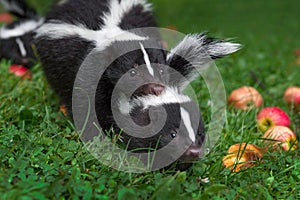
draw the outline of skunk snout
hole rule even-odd
[[[201,147],[202,146],[194,145],[196,144],[192,144],[186,151],[182,156],[180,160],[188,161],[197,160],[203,156],[203,151]]]
[[[147,84],[140,87],[135,93],[137,95],[153,95],[157,96],[161,94],[165,89],[165,86],[162,85],[157,83],[149,83],[151,84]]]
[[[27,64],[29,63],[29,59],[27,58],[22,58],[21,60],[22,64],[26,65]]]
[[[165,86],[158,84],[148,84],[147,87],[148,91],[149,89],[149,94],[156,95],[156,96],[159,95],[164,91],[165,87]]]

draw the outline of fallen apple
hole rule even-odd
[[[290,119],[289,117],[284,111],[277,107],[265,107],[267,108],[263,108],[258,114],[257,117],[257,121],[259,129],[263,132],[267,131],[270,127],[277,126],[284,126],[289,127],[290,125]]]
[[[9,68],[9,72],[14,74],[15,75],[19,77],[22,77],[22,79],[31,79],[32,77],[32,75],[28,69],[28,68],[25,67],[21,65],[14,65],[16,64],[12,65]]]
[[[11,16],[9,13],[1,13],[0,16],[0,23],[11,23],[13,20],[12,14]]]
[[[294,86],[292,86],[287,88],[284,94],[284,101],[286,102],[292,107],[296,109],[300,109],[300,87]]]
[[[296,150],[298,147],[298,142],[296,136],[296,135],[290,128],[283,126],[276,126],[272,127],[266,131],[263,137],[265,139],[264,143],[268,146],[266,147],[274,147],[276,150],[276,147],[280,146],[282,149],[286,151],[291,150]]]
[[[242,168],[249,168],[254,166],[258,160],[260,160],[263,156],[264,150],[256,145],[243,143],[241,144],[236,144],[231,146],[227,151],[228,155],[226,155],[223,159],[223,166],[230,169],[235,172],[239,172]]]
[[[254,88],[252,87],[246,86],[242,86],[244,87],[241,87],[232,91],[228,99],[228,101],[229,105],[234,106],[234,107],[239,109],[246,110],[260,107],[263,103],[263,99],[259,92]]]
[[[227,152],[228,153],[230,154],[235,153],[247,152],[251,152],[255,153],[255,156],[256,154],[258,158],[262,158],[263,156],[264,150],[261,148],[253,144],[243,143],[239,144],[235,144],[231,146],[230,147]]]

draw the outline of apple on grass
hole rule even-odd
[[[263,132],[267,131],[270,127],[276,126],[276,125],[289,127],[290,125],[290,119],[288,115],[281,109],[277,107],[265,107],[267,108],[263,108],[258,114],[257,117],[257,121],[259,129]]]
[[[13,16],[10,14],[6,12],[4,13],[0,13],[0,23],[11,23],[13,20]]]
[[[241,144],[235,144],[230,147],[227,152],[228,154],[223,159],[223,166],[230,169],[235,172],[239,172],[241,169],[253,167],[256,163],[258,161],[263,157],[264,150],[261,148],[257,146],[252,144],[243,143]]]
[[[276,147],[280,146],[282,149],[286,151],[291,150],[296,150],[298,147],[298,142],[296,136],[296,135],[290,128],[283,126],[275,126],[270,128],[265,132],[265,133],[263,137],[265,139],[264,143],[269,147],[272,147],[276,149]]]
[[[28,69],[29,68],[23,67],[25,66],[19,65],[14,64],[9,67],[9,72],[14,74],[15,76],[22,77],[22,79],[31,79],[32,77],[32,75]]]
[[[247,86],[243,86],[243,87],[238,88],[231,92],[231,93],[228,99],[228,103],[236,108],[244,110],[253,109],[251,108],[256,108],[260,107],[263,103],[263,99],[261,95],[255,88]]]
[[[300,87],[295,86],[291,86],[287,88],[284,94],[284,101],[286,102],[292,107],[296,109],[300,109]]]

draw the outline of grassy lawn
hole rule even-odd
[[[0,66],[0,192],[0,199],[132,199],[279,199],[300,199],[300,159],[299,150],[288,152],[266,153],[261,163],[252,168],[235,173],[222,167],[222,159],[230,145],[245,142],[260,144],[262,133],[257,129],[255,119],[257,110],[244,112],[228,109],[226,122],[223,129],[221,138],[212,152],[185,172],[177,172],[173,170],[154,172],[143,174],[134,174],[119,172],[104,166],[90,155],[80,141],[73,125],[59,110],[59,101],[47,84],[40,65],[35,66],[32,71],[34,78],[30,81],[15,77],[8,72],[9,61],[1,61]],[[292,120],[291,128],[295,130],[300,124],[300,115],[289,110],[287,105],[281,100],[287,86],[296,85],[300,86],[300,65],[295,64],[294,49],[300,48],[299,1],[295,0],[285,1],[244,1],[230,0],[225,2],[220,0],[152,0],[159,23],[162,27],[175,26],[179,31],[184,33],[208,31],[213,37],[230,38],[243,45],[243,49],[234,55],[216,62],[222,76],[227,94],[240,86],[247,85],[257,88],[264,98],[265,106],[279,106],[289,114]],[[205,88],[202,80],[193,82],[194,89],[201,94],[201,110],[207,125],[209,121],[209,109],[206,103],[209,99],[209,95]],[[44,12],[49,7],[37,0],[30,0]],[[208,183],[202,180],[206,178],[210,179]],[[297,134],[298,140],[300,136],[298,128]]]

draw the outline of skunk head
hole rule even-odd
[[[33,43],[33,38],[34,34],[32,31],[36,29],[42,22],[42,19],[21,19],[5,26],[0,29],[0,59],[5,58],[11,60],[15,64],[19,64],[28,67],[32,65],[31,61],[34,59],[34,55],[32,47]]]
[[[145,48],[144,43],[139,41],[132,41],[128,42],[120,42],[112,45],[109,50],[113,54],[117,54],[119,49],[123,50],[127,48],[134,49],[129,51],[123,55],[119,56],[108,68],[105,73],[104,77],[106,77],[114,86],[118,85],[118,89],[124,93],[128,97],[132,97],[147,95],[159,95],[164,89],[167,84],[167,80],[168,74],[165,70],[166,60],[166,52],[160,48]]]
[[[125,131],[122,135],[122,141],[129,150],[139,149],[141,151],[149,149],[156,150],[162,149],[170,145],[175,153],[181,150],[182,154],[178,157],[178,161],[185,162],[196,160],[203,156],[205,135],[204,125],[197,105],[187,96],[183,95],[183,89],[194,79],[200,74],[197,71],[213,60],[234,52],[239,49],[239,45],[224,41],[213,40],[203,35],[188,35],[174,48],[168,54],[164,51],[155,50],[155,54],[148,54],[153,69],[162,73],[153,73],[148,69],[149,74],[152,74],[151,78],[158,81],[163,86],[163,90],[159,93],[155,93],[148,92],[141,96],[137,95],[127,101],[121,98],[119,99],[118,108],[125,117],[125,122],[119,127]],[[134,75],[140,73],[133,68],[127,72],[129,77],[133,71]],[[178,169],[185,169],[190,164],[179,164]],[[126,119],[132,119],[134,125],[126,121]],[[136,57],[143,57],[142,53]],[[132,83],[136,85],[136,78]],[[162,56],[157,58],[157,54]],[[147,60],[145,63],[147,68]]]

